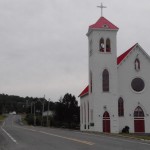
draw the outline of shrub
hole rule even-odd
[[[29,125],[33,125],[34,123],[34,118],[32,114],[28,114],[25,119]]]
[[[129,126],[125,126],[122,130],[122,133],[129,133]]]

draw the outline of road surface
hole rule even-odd
[[[0,150],[150,150],[150,143],[142,141],[111,136],[99,134],[95,134],[83,133],[79,131],[67,130],[51,128],[27,126],[20,124],[20,116],[18,115],[10,115],[1,126],[0,131]]]

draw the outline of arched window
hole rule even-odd
[[[124,102],[122,98],[120,97],[118,101],[118,116],[124,116]]]
[[[144,113],[141,107],[139,106],[135,109],[134,113],[134,117],[144,117]]]
[[[83,110],[82,105],[81,103],[80,110],[80,118],[82,124],[83,122]]]
[[[108,112],[106,110],[103,115],[103,118],[110,118],[110,116]]]
[[[136,58],[134,64],[135,62],[135,70],[138,71],[140,70],[140,62],[138,58]]]
[[[91,109],[91,122],[93,122],[93,109]]]
[[[92,94],[93,87],[91,86],[93,86],[92,79],[92,72],[90,70],[90,90]]]
[[[88,103],[88,130],[89,128],[89,101]]]
[[[89,45],[89,54],[91,57],[92,53],[92,40],[90,40]]]
[[[84,129],[86,129],[86,105],[84,101],[84,120],[85,126],[84,124]]]
[[[102,76],[102,80],[103,92],[109,92],[109,73],[107,69],[106,68],[103,72]]]
[[[104,52],[104,39],[102,38],[100,39],[99,48],[100,52]]]
[[[106,52],[111,52],[111,46],[110,39],[107,39],[106,42]]]

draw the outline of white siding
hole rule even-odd
[[[130,128],[130,132],[134,133],[134,118],[133,114],[135,109],[138,105],[142,108],[145,114],[145,131],[146,133],[150,133],[150,115],[149,117],[150,111],[150,67],[150,61],[148,57],[141,51],[139,47],[135,48],[131,53],[119,66],[118,69],[118,74],[119,92],[120,96],[122,96],[124,100],[124,117],[120,117],[119,120],[119,130],[121,131],[124,126],[128,125]],[[131,82],[135,77],[139,77],[143,79],[145,83],[145,87],[143,91],[138,93],[134,91],[131,87]],[[137,54],[140,61],[141,67],[140,71],[135,71],[134,66],[134,62],[137,56]]]

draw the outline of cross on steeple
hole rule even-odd
[[[103,6],[102,2],[100,6],[96,6],[100,8],[101,8],[101,18],[103,15],[103,8],[108,8],[105,6]]]

